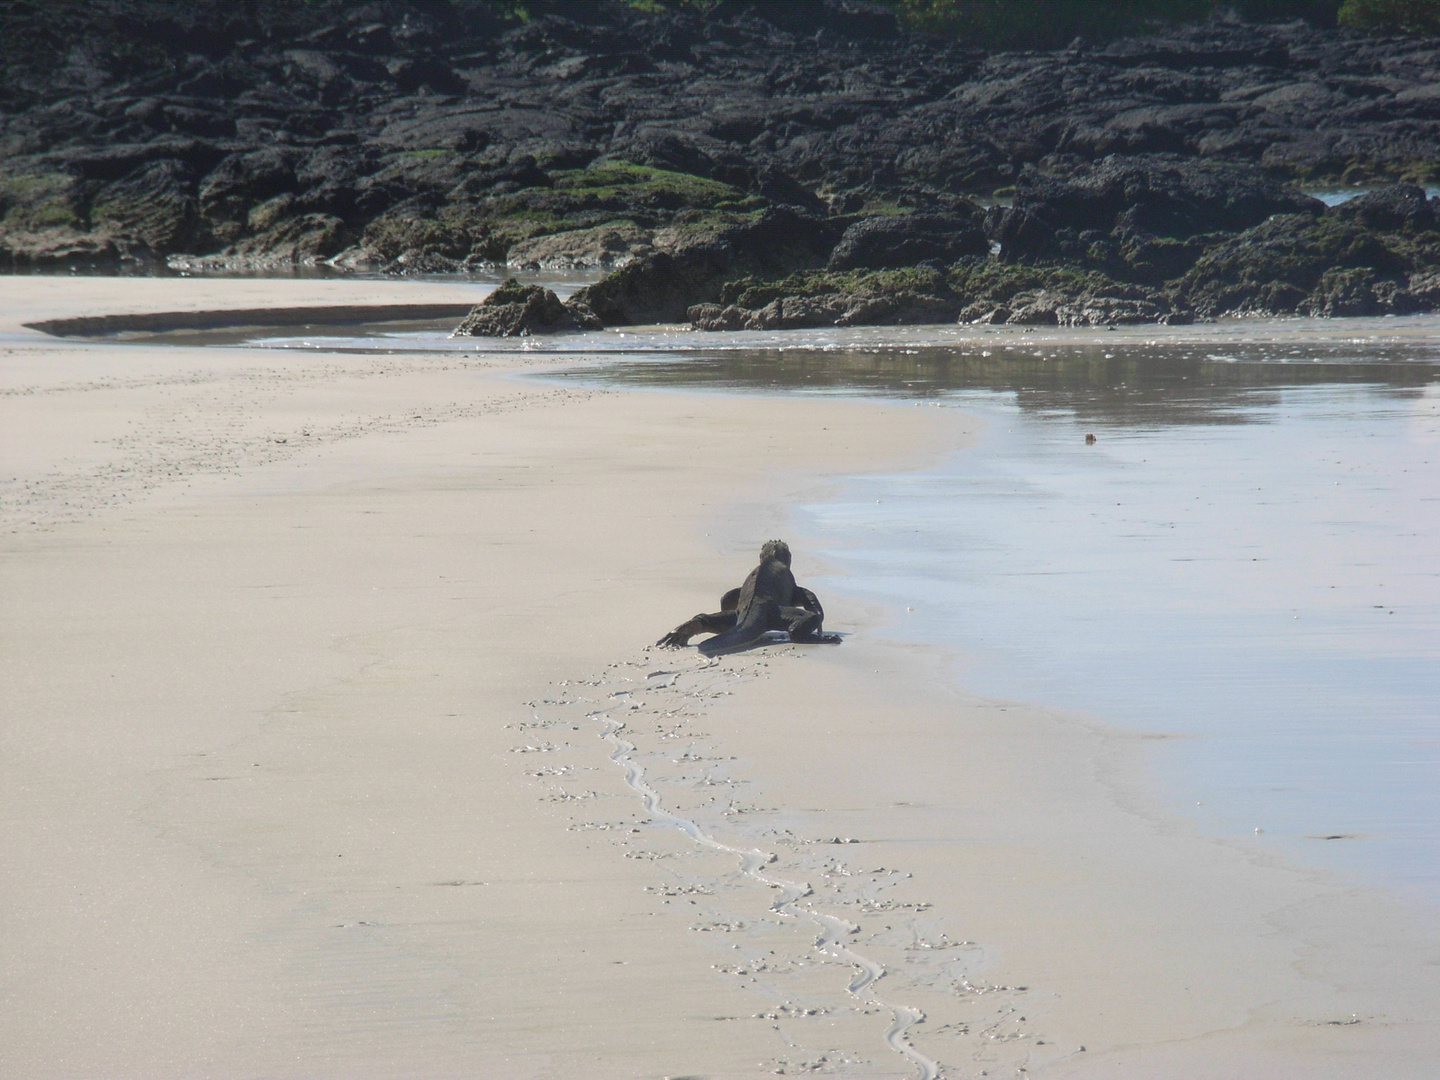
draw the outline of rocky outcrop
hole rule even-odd
[[[1325,204],[1279,183],[1258,168],[1249,164],[1187,159],[1169,153],[1143,156],[1111,155],[1095,162],[1052,163],[1047,171],[1025,169],[1015,187],[1013,208],[999,212],[994,238],[1015,251],[1033,253],[1051,250],[1047,230],[1128,230],[1181,239],[1199,234],[1240,231],[1279,213],[1323,213]]]
[[[687,319],[695,330],[783,330],[830,326],[890,325],[935,323],[952,321],[956,304],[950,298],[900,293],[892,296],[859,296],[842,292],[817,295],[779,297],[758,309],[748,309],[738,305],[700,304],[687,309]]]
[[[702,330],[777,330],[824,326],[892,325],[954,321],[962,302],[947,285],[943,273],[930,267],[899,271],[864,274],[800,273],[770,284],[751,277],[724,285],[719,302],[691,306],[686,315],[694,328]]]
[[[9,5],[0,34],[7,73],[0,94],[0,264],[186,257],[191,268],[326,263],[338,269],[439,273],[493,264],[611,266],[648,257],[643,238],[694,212],[714,220],[784,206],[842,217],[841,228],[906,213],[956,216],[958,196],[1015,189],[1018,212],[1001,229],[1003,245],[1038,258],[1056,201],[1052,182],[1109,156],[1169,155],[1202,169],[1221,162],[1258,164],[1275,181],[1427,179],[1440,161],[1439,62],[1432,40],[1370,37],[1293,22],[1264,26],[1222,21],[1056,51],[990,52],[902,30],[893,12],[848,0],[809,4],[636,5],[607,0],[584,4],[506,4],[334,3],[108,0],[106,4]],[[1198,254],[1186,236],[1251,226],[1245,199],[1211,198],[1190,178],[1174,190],[1151,169],[1151,199],[1124,224],[1104,209],[1133,178],[1096,179],[1063,229],[1126,233],[1112,245],[1112,261],[1152,276],[1183,272]],[[861,228],[837,257],[837,270],[959,258],[976,245],[965,229],[884,242],[880,223]]]
[[[172,269],[194,272],[221,272],[274,273],[291,271],[298,267],[316,267],[343,251],[353,237],[353,232],[337,216],[313,213],[291,216],[262,214],[252,211],[250,221],[273,222],[225,249],[222,253],[208,256],[179,256],[168,260]],[[267,203],[256,209],[263,212]]]
[[[987,229],[1004,259],[1047,258],[1099,265],[1116,276],[1156,285],[1185,272],[1213,238],[1247,229],[1277,214],[1321,214],[1324,203],[1279,184],[1253,165],[1190,160],[1167,154],[1142,157],[1109,156],[1093,164],[1074,162],[1067,168],[1043,172],[1031,166],[1023,171],[1016,185],[1013,207],[994,210],[987,218]]]
[[[923,266],[899,270],[838,274],[825,271],[796,274],[775,283],[749,279],[727,284],[722,290],[723,302],[692,306],[687,315],[693,327],[702,330],[769,330],[830,325],[841,326],[955,322],[1016,325],[1103,326],[1149,322],[1174,323],[1191,321],[1193,314],[1184,299],[1176,294],[1110,279],[1102,273],[1053,264],[1010,265],[993,258],[970,255],[945,270]]]
[[[1202,318],[1228,314],[1295,314],[1324,316],[1398,314],[1437,310],[1432,278],[1440,267],[1440,241],[1433,201],[1427,202],[1421,189],[1399,184],[1334,208],[1322,215],[1282,215],[1212,245],[1176,285]]]
[[[653,240],[656,251],[619,269],[601,281],[577,292],[575,299],[588,305],[608,325],[680,321],[694,304],[719,300],[723,284],[749,274],[780,278],[797,268],[822,266],[840,236],[843,223],[813,211],[792,206],[780,206],[722,224],[680,225],[656,233]]]
[[[1429,38],[1376,38],[1294,22],[1250,26],[1233,18],[1054,51],[990,52],[904,30],[893,12],[850,0],[801,5],[573,3],[490,4],[330,3],[110,0],[103,4],[11,5],[0,12],[0,268],[169,263],[179,269],[287,272],[299,267],[400,274],[466,272],[489,268],[612,270],[578,299],[608,324],[692,319],[697,326],[762,328],[951,319],[1089,324],[1254,312],[1391,313],[1434,308],[1436,211],[1415,184],[1375,192],[1329,212],[1295,183],[1440,180],[1440,52]],[[981,215],[969,195],[1012,201]]]
[[[1399,315],[1440,309],[1440,200],[1427,200],[1422,188],[1396,184],[1328,209],[1301,196],[1278,204],[1301,212],[1276,213],[1247,228],[1193,234],[1182,239],[1140,233],[1134,225],[1136,205],[1155,205],[1152,187],[1137,185],[1106,209],[1107,217],[1073,218],[1091,223],[1120,222],[1109,229],[1075,230],[1076,240],[1040,248],[1049,258],[1003,251],[995,257],[966,256],[944,268],[924,265],[904,270],[798,273],[781,280],[742,279],[722,285],[720,301],[692,306],[687,314],[694,328],[707,330],[774,329],[808,326],[950,321],[1007,325],[1106,326],[1130,323],[1176,323],[1228,315]],[[1159,271],[1137,260],[1115,258],[1116,246],[1183,245],[1188,256]],[[1210,227],[1217,221],[1190,217],[1191,227]],[[1123,163],[1111,161],[1107,170],[1124,174]],[[1084,175],[1076,186],[1084,193],[1091,189]]]
[[[1167,297],[1158,294],[1152,298],[1099,295],[1089,292],[1071,293],[1043,290],[1023,291],[1000,303],[982,301],[969,304],[961,313],[959,321],[976,324],[1001,324],[1031,326],[1100,327],[1145,323],[1178,324],[1194,321],[1192,314],[1184,308],[1175,308]]]
[[[910,266],[923,262],[936,262],[947,265],[966,255],[983,255],[989,252],[989,242],[981,228],[983,216],[977,207],[966,215],[908,214],[866,218],[848,227],[831,253],[827,265],[829,270],[880,269]]]
[[[1413,231],[1434,229],[1437,223],[1434,200],[1428,200],[1425,191],[1417,185],[1407,184],[1389,186],[1368,192],[1335,207],[1331,213],[1337,220],[1356,223],[1368,229],[1384,231],[1408,230]]]
[[[653,252],[653,232],[627,221],[618,221],[591,228],[544,235],[521,241],[508,248],[505,265],[516,270],[587,270],[600,268],[609,269],[626,265]]]
[[[452,333],[456,337],[475,336],[512,337],[586,329],[600,329],[602,324],[592,311],[582,303],[561,301],[553,290],[533,285],[521,285],[514,279],[509,279],[470,312]]]
[[[90,207],[90,222],[93,232],[131,238],[139,245],[153,251],[183,250],[196,244],[199,221],[198,202],[194,194],[194,177],[191,169],[178,159],[160,159],[140,167],[123,179],[110,182],[99,188]]]

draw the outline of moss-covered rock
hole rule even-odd
[[[171,268],[193,271],[289,272],[298,267],[313,267],[324,263],[344,250],[354,239],[353,231],[336,217],[320,214],[303,214],[275,222],[264,232],[245,238],[216,255],[171,259]]]
[[[867,271],[805,270],[768,283],[752,276],[723,284],[718,303],[691,306],[686,315],[695,328],[704,330],[739,329],[771,330],[828,325],[886,325],[953,321],[960,307],[958,298],[947,288],[944,273],[931,267],[915,267],[895,270]]]
[[[610,159],[588,167],[539,172],[529,159],[495,179],[496,173],[462,179],[442,195],[415,196],[388,210],[366,225],[359,243],[336,261],[388,272],[469,270],[484,265],[573,268],[618,266],[661,248],[676,252],[757,218],[767,203],[732,186],[697,176]],[[271,204],[262,202],[252,215]]]
[[[679,321],[694,304],[719,301],[724,283],[749,274],[764,278],[780,278],[800,268],[821,266],[841,234],[840,222],[793,207],[781,206],[756,214],[737,214],[726,210],[723,217],[678,214],[676,224],[655,234],[655,253],[630,263],[576,294],[576,298],[590,306],[607,325]]]
[[[1431,309],[1428,294],[1410,289],[1411,277],[1428,275],[1440,268],[1440,235],[1422,214],[1396,229],[1378,230],[1364,224],[1365,208],[1346,210],[1342,206],[1316,219],[1306,215],[1281,215],[1211,246],[1175,287],[1202,318],[1230,314],[1312,314],[1325,315],[1401,313]]]
[[[366,227],[360,245],[366,256],[385,268],[403,267],[425,258],[439,257],[458,266],[472,260],[495,261],[502,257],[507,244],[492,234],[490,223],[478,214],[466,213],[463,206],[445,206],[437,210],[416,199],[385,214]]]
[[[512,245],[506,253],[506,265],[513,269],[543,269],[566,270],[608,268],[624,265],[653,251],[653,231],[628,220],[617,220],[590,228],[572,230],[532,237]]]
[[[192,194],[192,171],[180,160],[166,159],[146,164],[122,180],[105,185],[95,196],[89,212],[91,227],[97,231],[123,236],[159,255],[191,249],[196,239],[199,222],[197,198]]]
[[[1138,299],[1149,297],[1153,291],[1131,283],[1117,281],[1101,271],[1080,266],[1049,262],[1013,263],[991,258],[963,260],[950,268],[947,277],[948,286],[966,305],[1009,302],[1018,293],[1044,291],[1070,295],[1099,294]]]
[[[83,212],[80,186],[73,177],[62,173],[21,173],[0,176],[0,267],[26,267],[117,258],[119,254],[111,235],[89,236],[89,224]]]
[[[124,258],[147,260],[183,249],[196,239],[197,203],[190,191],[191,177],[186,165],[176,160],[163,159],[142,165],[120,179],[106,184],[82,184],[66,174],[23,174],[0,177],[0,264],[42,266],[68,262],[113,263]]]
[[[802,271],[774,281],[751,276],[723,284],[718,301],[691,306],[687,314],[694,328],[706,330],[775,329],[829,325],[843,326],[949,322],[1000,323],[1027,325],[1099,326],[1129,323],[1189,321],[1192,316],[1184,302],[1162,291],[1117,281],[1098,271],[1059,264],[1014,264],[990,257],[969,257],[945,271],[925,265],[887,271]]]
[[[647,205],[658,209],[711,208],[736,207],[747,201],[746,195],[731,185],[692,174],[634,164],[621,160],[598,161],[584,169],[558,171],[552,174],[553,192],[573,198],[577,205]]]
[[[12,233],[33,232],[60,227],[73,227],[86,224],[78,206],[78,185],[73,177],[63,173],[23,173],[0,177],[0,228]]]
[[[991,224],[992,238],[999,242],[1006,257],[1061,254],[1073,257],[1072,247],[1085,232],[1133,234],[1182,240],[1201,234],[1239,231],[1280,213],[1323,213],[1324,204],[1274,180],[1254,165],[1192,159],[1170,154],[1142,155],[1110,155],[1095,163],[1073,162],[1044,171],[1027,167],[1016,182],[1013,207],[998,212]]]
[[[725,283],[720,290],[720,302],[755,309],[786,296],[809,297],[839,294],[873,298],[901,293],[940,296],[949,294],[944,272],[929,266],[885,270],[803,270],[774,281],[766,281],[753,275]]]

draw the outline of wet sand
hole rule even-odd
[[[786,505],[821,498],[834,476],[923,466],[968,443],[976,422],[960,412],[863,403],[562,387],[511,378],[537,355],[364,355],[55,341],[20,328],[40,318],[274,304],[446,303],[475,294],[471,285],[6,278],[0,286],[0,829],[0,1076],[754,1076],[815,1070],[853,1075],[1042,1076],[1431,1076],[1440,1057],[1440,949],[1432,932],[1386,897],[1212,841],[1163,815],[1139,769],[1148,740],[1026,705],[978,700],[954,687],[949,657],[868,634],[893,614],[876,607],[827,605],[843,647],[762,650],[707,666],[693,653],[645,653],[644,646],[743,576],[760,541],[786,532]],[[799,548],[797,576],[820,570]]]

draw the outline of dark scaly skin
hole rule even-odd
[[[797,585],[790,570],[791,554],[784,541],[769,541],[762,547],[759,565],[749,574],[741,587],[728,592],[722,597],[721,612],[697,615],[662,638],[657,644],[663,647],[686,647],[694,634],[707,633],[717,635],[697,646],[704,655],[714,656],[746,649],[760,641],[769,631],[787,631],[793,643],[839,643],[838,635],[822,633],[823,608],[813,592]]]

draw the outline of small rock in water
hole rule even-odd
[[[562,302],[552,290],[535,285],[522,285],[512,277],[471,310],[451,336],[489,336],[508,337],[569,330],[603,328],[600,320],[588,306],[575,302]]]

